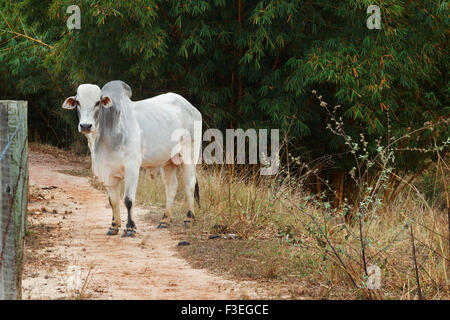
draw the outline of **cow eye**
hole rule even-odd
[[[99,101],[95,104],[95,108],[96,107],[100,106],[101,101]]]

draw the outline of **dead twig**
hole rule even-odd
[[[47,44],[39,40],[24,34],[20,33],[10,30],[1,30],[7,32],[8,32],[20,37],[23,37],[27,39],[35,42],[45,46],[51,49],[55,48],[54,47]]]
[[[420,285],[420,281],[419,276],[417,264],[416,253],[414,241],[413,227],[410,224],[410,231],[412,250],[412,256],[414,264],[416,281],[417,285],[417,292],[418,300],[422,300],[422,294]]]

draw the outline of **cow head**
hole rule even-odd
[[[86,135],[97,131],[98,121],[101,109],[102,108],[108,108],[112,106],[112,101],[110,97],[106,95],[102,95],[100,89],[97,85],[89,84],[83,84],[78,87],[76,96],[68,97],[61,106],[66,109],[72,110],[76,108],[78,112],[79,120],[78,131]]]

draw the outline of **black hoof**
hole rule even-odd
[[[105,234],[109,236],[116,235],[119,233],[119,228],[116,228],[110,227],[107,233]]]
[[[184,225],[185,227],[189,227],[193,224],[193,220],[184,220]]]
[[[170,225],[168,223],[164,222],[160,222],[158,226],[156,227],[160,229],[164,228],[168,228]]]
[[[122,237],[135,237],[136,233],[136,230],[129,228],[126,229],[125,228],[122,234]]]
[[[195,217],[193,213],[189,210],[186,215],[186,217],[190,219],[195,220]]]

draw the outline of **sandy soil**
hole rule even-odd
[[[79,170],[81,165],[45,153],[32,151],[29,158],[30,178],[29,233],[26,239],[26,255],[23,274],[23,299],[227,299],[260,298],[264,295],[256,289],[257,285],[253,282],[239,282],[225,279],[202,270],[193,268],[176,253],[177,242],[168,230],[158,230],[147,216],[152,214],[162,215],[162,208],[155,208],[151,211],[138,208],[134,211],[138,228],[138,232],[135,238],[123,238],[119,236],[106,236],[106,231],[110,225],[112,212],[109,207],[106,193],[93,188],[87,178],[63,173],[72,170]],[[122,228],[126,222],[126,209],[122,207]]]

